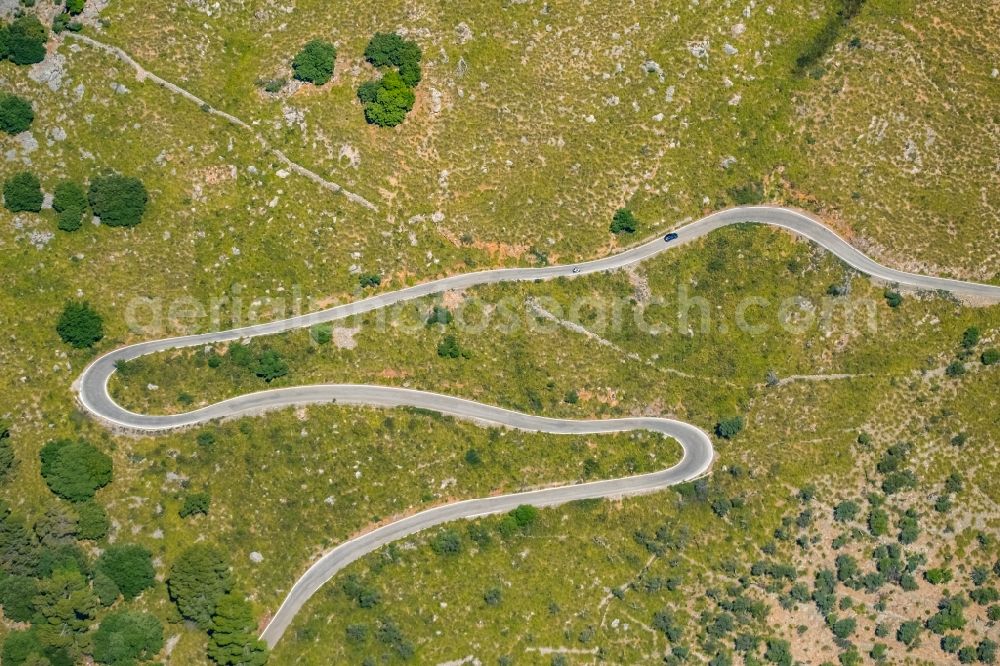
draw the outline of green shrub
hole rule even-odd
[[[367,122],[383,127],[393,127],[402,123],[409,111],[413,108],[415,101],[415,96],[412,90],[406,83],[398,72],[389,71],[379,80],[367,82],[358,88],[358,97],[362,104]]]
[[[210,495],[207,493],[191,493],[185,497],[184,503],[179,511],[180,517],[185,518],[192,515],[197,514],[207,515],[209,510],[210,502]]]
[[[85,4],[85,0],[66,0],[65,5],[67,13],[74,16],[79,14],[83,11]]]
[[[638,222],[631,211],[625,208],[620,208],[614,214],[609,228],[611,232],[615,234],[628,233],[634,233],[637,228]]]
[[[958,377],[964,375],[966,371],[965,365],[961,361],[956,359],[947,366],[945,370],[945,374],[950,377]]]
[[[30,126],[34,118],[33,108],[30,102],[13,94],[2,93],[0,97],[0,130],[11,135],[26,131]]]
[[[981,355],[980,359],[983,365],[993,365],[1000,362],[1000,350],[995,348],[991,348],[984,351]]]
[[[462,552],[463,548],[461,536],[456,530],[447,529],[438,533],[431,542],[431,547],[434,552],[439,555],[456,555]]]
[[[850,500],[845,500],[837,505],[834,510],[834,520],[838,522],[847,522],[854,519],[860,510],[858,504]]]
[[[524,504],[519,506],[507,514],[513,518],[518,528],[522,529],[527,529],[533,525],[536,521],[538,516],[538,509],[531,505]]]
[[[741,432],[744,427],[744,420],[742,416],[737,416],[725,419],[717,423],[715,427],[715,432],[717,436],[727,439],[731,439]]]
[[[322,86],[332,78],[337,51],[333,44],[318,39],[308,42],[293,60],[292,65],[296,79]]]
[[[884,297],[888,305],[892,308],[897,308],[903,303],[903,297],[899,292],[891,289],[886,289],[884,292]]]
[[[70,232],[78,230],[82,225],[82,219],[87,206],[87,197],[82,187],[73,181],[65,180],[55,186],[52,207],[58,213],[57,225],[60,230]]]
[[[378,287],[381,283],[381,276],[377,274],[368,273],[359,275],[359,284],[362,288],[373,287]]]
[[[263,351],[253,366],[254,373],[269,383],[275,379],[288,374],[289,369],[287,364],[275,350],[268,349]]]
[[[44,198],[39,179],[33,173],[25,171],[14,174],[5,180],[3,189],[4,205],[10,212],[37,212],[41,210]]]
[[[56,326],[56,331],[64,342],[76,348],[87,348],[103,338],[103,321],[99,314],[85,302],[67,302]]]
[[[450,334],[445,336],[439,343],[437,349],[437,353],[440,357],[453,359],[461,357],[465,358],[469,358],[469,353],[461,348],[455,336]]]
[[[311,336],[314,342],[321,345],[329,343],[332,339],[332,324],[320,324],[311,328],[310,331]]]
[[[112,482],[112,459],[85,441],[55,440],[44,445],[40,451],[41,473],[52,492],[62,498],[75,502],[81,502],[92,499],[97,490]]]
[[[981,337],[980,331],[977,327],[973,326],[966,329],[963,333],[961,344],[964,349],[969,350],[973,349],[979,341]]]
[[[148,201],[148,194],[143,184],[139,179],[118,174],[93,178],[89,186],[88,199],[94,214],[106,225],[116,227],[131,227],[140,223]]]

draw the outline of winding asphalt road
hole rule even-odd
[[[447,521],[507,511],[519,505],[550,506],[581,499],[630,496],[654,491],[704,475],[711,465],[713,450],[709,437],[695,426],[674,420],[650,417],[587,421],[544,418],[436,393],[381,386],[340,384],[303,386],[263,391],[233,398],[190,412],[173,415],[141,415],[122,408],[110,396],[106,387],[117,363],[164,350],[210,344],[279,333],[357,315],[432,294],[486,284],[568,277],[616,269],[641,261],[734,223],[753,222],[783,228],[820,245],[850,266],[878,280],[920,290],[944,291],[981,302],[1000,302],[1000,286],[919,275],[891,269],[874,262],[812,216],[799,211],[778,207],[758,206],[723,210],[677,229],[678,238],[668,243],[661,237],[618,254],[583,263],[535,268],[496,269],[452,276],[289,319],[235,329],[145,342],[114,350],[92,362],[73,385],[85,410],[110,426],[151,433],[288,406],[332,402],[383,407],[411,406],[436,411],[463,419],[531,431],[564,434],[606,433],[640,429],[655,431],[676,439],[682,446],[684,457],[675,467],[649,474],[458,502],[429,509],[378,528],[346,542],[325,554],[297,581],[261,636],[273,648],[304,603],[340,569],[387,543]]]

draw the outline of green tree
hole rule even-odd
[[[101,505],[93,501],[85,501],[76,505],[76,512],[79,518],[78,523],[78,538],[82,540],[98,540],[104,538],[107,534],[110,524],[106,511]]]
[[[628,233],[634,233],[637,228],[638,222],[631,211],[625,208],[620,208],[614,213],[610,227],[610,231],[615,234]]]
[[[34,576],[37,570],[38,562],[38,546],[31,531],[27,527],[23,518],[13,515],[9,505],[4,501],[0,499],[0,571],[15,575]]]
[[[232,587],[232,579],[228,564],[223,554],[214,547],[204,544],[196,544],[183,551],[172,567],[167,583],[170,596],[176,604],[182,616],[193,621],[202,629],[208,629],[211,625],[218,601]]]
[[[210,501],[210,497],[208,493],[200,492],[202,493],[192,493],[186,496],[183,504],[179,512],[180,517],[185,518],[192,515],[198,514],[207,515],[209,510]]]
[[[103,321],[99,313],[95,310],[85,301],[72,301],[66,303],[56,326],[56,330],[63,342],[80,349],[89,347],[103,338]]]
[[[38,633],[35,628],[23,631],[14,631],[8,634],[3,644],[3,648],[0,654],[0,662],[5,666],[21,666],[25,664],[47,664],[52,662],[39,662],[38,659],[44,659],[45,651],[38,638]]]
[[[276,351],[268,349],[263,351],[255,363],[253,369],[254,373],[259,377],[263,378],[268,383],[287,374],[289,370],[288,366]]]
[[[897,640],[905,645],[909,647],[913,647],[919,637],[921,630],[921,624],[917,621],[908,621],[901,624],[897,631]]]
[[[208,649],[208,655],[219,666],[261,666],[267,662],[268,656],[266,645],[256,637],[256,625],[249,603],[241,597],[230,592],[219,598],[215,612],[212,618]]]
[[[153,566],[150,552],[141,546],[132,544],[116,544],[109,547],[102,553],[97,562],[96,568],[108,576],[116,585],[127,601],[136,597],[144,590],[153,586],[155,582],[155,570]]]
[[[17,459],[10,438],[10,432],[8,423],[0,418],[0,483],[6,481],[14,472],[17,466]]]
[[[899,292],[891,289],[886,289],[884,292],[884,297],[888,305],[892,308],[897,308],[903,303],[903,297]]]
[[[114,581],[102,571],[98,569],[94,573],[92,587],[99,600],[100,604],[105,607],[111,606],[117,599],[121,593]]]
[[[946,597],[938,602],[938,612],[926,621],[926,625],[933,633],[942,634],[950,630],[959,630],[965,627],[966,621],[963,613],[967,602],[962,596]]]
[[[46,52],[45,46],[48,36],[47,28],[32,14],[25,14],[15,19],[6,29],[6,57],[18,65],[26,65],[40,62],[45,58]]]
[[[60,503],[49,506],[46,510],[35,522],[34,530],[39,542],[44,546],[50,548],[65,544],[74,544],[78,530],[78,517],[73,511]]]
[[[85,576],[75,569],[66,568],[54,571],[51,577],[39,581],[34,604],[37,610],[35,625],[38,631],[39,639],[43,646],[57,649],[61,648],[78,654],[78,643],[88,629],[97,612],[98,599],[91,589]]]
[[[5,180],[3,189],[4,205],[10,212],[37,212],[41,210],[44,198],[39,179],[32,172],[24,171],[15,174]]]
[[[16,575],[10,576],[0,573],[0,606],[2,606],[5,617],[16,622],[30,622],[35,614],[34,598],[37,593],[37,582],[33,577]]]
[[[860,510],[858,504],[850,500],[845,500],[836,505],[834,509],[834,520],[838,522],[847,522],[854,519]]]
[[[764,655],[765,659],[770,662],[782,666],[791,666],[792,662],[790,644],[784,640],[773,638],[767,640],[767,648]]]
[[[360,86],[358,90],[358,96],[363,106],[367,122],[384,127],[393,127],[402,123],[408,112],[412,109],[415,102],[415,96],[412,90],[397,71],[388,71],[380,80],[368,82]]]
[[[0,97],[0,130],[11,135],[26,131],[30,126],[34,118],[33,108],[30,102],[14,94],[2,93]]]
[[[49,442],[42,447],[40,454],[42,475],[51,490],[58,496],[71,501],[80,502],[92,499],[97,491],[111,482],[113,475],[111,458],[84,441],[57,440]]]
[[[987,664],[993,664],[996,660],[998,646],[995,641],[988,639],[983,639],[977,646],[976,652],[978,660],[982,663]]]
[[[85,4],[85,0],[66,0],[65,5],[67,13],[74,16],[79,15],[83,11]]]
[[[961,646],[962,640],[960,636],[954,635],[946,635],[941,638],[940,645],[942,650],[947,653],[952,654],[957,653]]]
[[[415,65],[420,62],[422,55],[419,46],[414,42],[406,40],[396,33],[375,33],[366,47],[364,54],[367,60],[376,67],[382,67],[393,66],[401,68],[405,65]]]
[[[292,64],[296,79],[312,83],[316,85],[322,85],[328,82],[332,77],[337,52],[333,44],[319,39],[308,42],[295,57]]]
[[[114,227],[131,227],[140,223],[148,201],[148,194],[144,185],[139,179],[118,174],[95,177],[89,184],[88,198],[92,211],[104,224]]]
[[[58,213],[57,225],[60,230],[70,232],[78,230],[82,225],[82,219],[87,206],[87,200],[86,195],[82,187],[73,181],[65,180],[55,186],[52,207]]]
[[[136,662],[151,659],[162,649],[164,642],[162,625],[156,617],[147,613],[123,610],[109,614],[104,619],[93,636],[93,656],[96,662],[118,666],[133,666]]]
[[[869,530],[873,536],[882,536],[888,533],[889,525],[889,517],[887,512],[881,508],[873,507],[869,513],[868,522]]]
[[[856,621],[852,618],[842,618],[834,621],[830,626],[832,633],[839,639],[845,639],[851,636],[855,632],[856,626]]]

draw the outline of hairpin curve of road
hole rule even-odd
[[[575,420],[540,417],[433,392],[369,385],[334,384],[291,387],[257,392],[222,401],[194,411],[172,415],[142,415],[125,410],[112,399],[106,388],[118,362],[166,350],[270,335],[362,314],[419,297],[486,284],[568,278],[625,267],[689,242],[722,227],[747,222],[779,227],[816,243],[852,267],[874,279],[912,289],[942,291],[981,302],[1000,303],[1000,286],[913,274],[882,266],[853,247],[819,220],[803,212],[783,207],[756,206],[725,209],[676,229],[676,239],[657,238],[617,254],[583,263],[535,268],[494,269],[452,276],[288,319],[229,330],[143,342],[114,350],[94,360],[74,383],[79,402],[87,412],[109,426],[151,433],[285,407],[332,402],[389,408],[405,406],[423,408],[478,423],[495,424],[517,429],[558,434],[609,433],[641,429],[658,432],[678,440],[684,452],[681,461],[669,469],[647,474],[485,498],[465,500],[431,508],[380,527],[348,541],[325,553],[298,579],[260,637],[273,648],[304,603],[342,568],[381,546],[443,522],[508,511],[522,504],[545,507],[582,499],[623,497],[647,493],[696,478],[708,472],[714,453],[710,437],[696,426],[666,418],[642,417],[601,420]]]

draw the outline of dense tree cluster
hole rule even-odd
[[[369,123],[385,127],[392,127],[401,124],[415,103],[414,89],[422,78],[420,63],[422,55],[419,46],[414,42],[403,39],[400,35],[393,33],[375,33],[365,50],[365,58],[377,68],[393,67],[397,69],[387,71],[381,79],[367,82],[361,85],[358,90],[358,97],[363,106],[366,119]]]
[[[0,131],[13,135],[28,130],[34,118],[34,112],[30,102],[14,94],[2,93],[0,97]]]
[[[337,51],[334,45],[328,42],[319,39],[308,42],[293,60],[292,66],[296,79],[318,85],[322,85],[328,82],[332,78]]]

